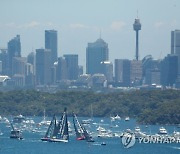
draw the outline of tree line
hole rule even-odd
[[[54,114],[61,115],[66,106],[68,110],[68,115],[71,116],[73,112],[80,116],[85,116],[89,117],[93,115],[95,117],[107,117],[119,114],[122,117],[128,116],[132,118],[136,118],[138,122],[148,124],[180,124],[180,94],[178,90],[162,90],[142,91],[140,90],[128,92],[99,93],[97,93],[90,91],[82,92],[84,91],[61,91],[54,93],[41,92],[33,90],[21,91],[16,91],[0,92],[0,115],[17,115],[21,114],[27,116],[42,116],[45,108],[46,112],[46,115],[51,116]]]

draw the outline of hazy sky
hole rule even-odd
[[[110,59],[113,63],[115,58],[122,58],[135,59],[135,33],[133,30],[133,26],[134,20],[137,16],[137,10],[142,25],[142,29],[140,32],[139,48],[140,52],[140,59],[149,54],[151,54],[155,59],[165,57],[170,51],[170,42],[171,30],[180,29],[180,0],[0,0],[0,47],[7,48],[7,42],[19,33],[21,37],[22,55],[25,56],[30,52],[38,48],[44,47],[44,31],[50,29],[54,29],[58,31],[58,56],[62,56],[64,54],[79,54],[79,64],[86,66],[85,65],[86,56],[85,58],[87,43],[96,41],[100,35],[100,29],[102,32],[102,38],[108,43]]]

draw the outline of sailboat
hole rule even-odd
[[[84,133],[85,139],[87,142],[94,142],[93,137],[92,139],[92,135],[91,137],[90,135],[87,131],[85,127],[83,126],[82,128]]]
[[[55,128],[56,128],[56,119],[55,115],[54,115],[47,130],[45,136],[42,138],[40,139],[43,141],[49,141],[53,133]]]
[[[44,114],[43,119],[39,124],[40,126],[44,125],[42,126],[49,126],[51,122],[52,121],[47,121],[46,118],[45,114],[46,112],[44,108]]]
[[[63,142],[67,143],[69,140],[68,125],[66,110],[66,107],[64,110],[63,116],[62,114],[61,120],[60,120],[55,128],[52,136],[49,140],[51,142]]]
[[[76,135],[76,139],[79,140],[84,140],[85,139],[84,132],[82,126],[79,122],[76,115],[74,113],[73,118],[73,122]],[[76,125],[77,122],[77,127]]]
[[[23,139],[22,135],[20,130],[14,128],[13,124],[11,123],[12,130],[11,131],[10,138],[17,139]]]
[[[92,139],[92,135],[91,137],[90,135],[87,131],[85,127],[86,126],[84,126],[80,123],[79,122],[76,115],[74,114],[73,118],[74,126],[76,134],[77,140],[86,140],[88,142],[94,142],[93,137]],[[78,125],[79,129],[76,127],[75,121],[75,119]]]

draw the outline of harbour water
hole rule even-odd
[[[116,136],[106,137],[98,137],[97,132],[97,128],[100,126],[104,128],[114,134],[121,134],[124,130],[129,129],[134,130],[136,126],[139,126],[142,132],[149,134],[156,134],[161,126],[159,125],[150,125],[146,126],[137,124],[135,120],[130,119],[129,121],[125,121],[124,119],[118,120],[112,122],[109,118],[93,118],[93,121],[90,122],[90,125],[85,126],[89,132],[91,132],[95,142],[91,143],[88,143],[84,140],[78,142],[75,138],[72,121],[72,117],[67,117],[71,123],[71,127],[72,131],[70,137],[69,143],[59,143],[43,142],[40,140],[44,135],[47,128],[38,127],[38,130],[36,124],[42,120],[42,117],[31,117],[36,123],[32,125],[27,124],[22,127],[23,140],[11,139],[9,138],[11,129],[3,122],[0,123],[0,129],[2,133],[0,137],[0,154],[50,154],[48,153],[54,154],[58,154],[60,153],[67,154],[117,154],[123,153],[132,154],[130,153],[137,154],[144,154],[142,153],[151,154],[161,153],[166,154],[180,154],[180,143],[141,143],[137,142],[130,148],[124,148],[120,137]],[[171,125],[162,126],[168,131],[168,134],[172,134],[175,131],[180,131],[180,129],[176,126]],[[85,119],[89,118],[82,118],[81,116],[80,120]],[[107,145],[102,145],[103,142]],[[51,118],[47,119],[51,121]]]

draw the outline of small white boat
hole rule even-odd
[[[103,138],[109,137],[113,137],[113,135],[111,131],[110,130],[106,130],[106,129],[100,126],[97,128],[98,133],[98,137],[105,137]]]
[[[129,121],[131,119],[129,117],[125,117],[125,121]]]
[[[24,120],[26,120],[24,116],[20,114],[20,115],[14,117],[13,119],[13,123],[22,123],[26,121]]]
[[[173,133],[173,137],[178,138],[180,137],[180,132],[174,131]]]
[[[121,117],[118,115],[110,117],[111,119],[111,121],[120,120],[121,120]]]
[[[162,135],[166,135],[167,134],[167,130],[163,127],[160,127],[159,130],[158,134]]]
[[[139,126],[135,127],[135,132],[140,132],[141,130]]]
[[[84,125],[89,125],[91,121],[91,119],[86,119],[88,120],[82,120],[81,124],[82,123]]]
[[[114,120],[121,120],[121,117],[118,115],[117,114],[114,118],[116,119]]]

